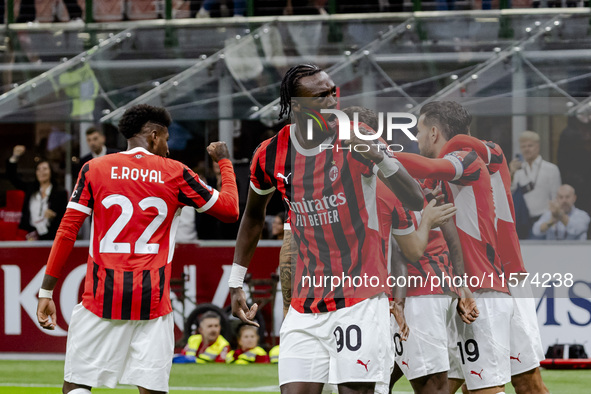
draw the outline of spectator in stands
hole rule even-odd
[[[219,0],[205,0],[196,15],[196,18],[209,18],[213,7]],[[233,4],[234,6],[234,17],[242,17],[246,16],[246,0],[234,0]],[[228,13],[227,9],[224,11],[225,4],[220,4],[220,12],[223,17]]]
[[[282,240],[284,236],[284,232],[285,214],[281,212],[275,216],[274,216],[271,228],[271,239],[275,239]]]
[[[578,208],[591,214],[591,180],[591,167],[590,163],[591,153],[591,117],[589,113],[582,113],[569,118],[567,126],[561,133],[558,148],[558,164],[561,174],[562,182],[570,185],[576,190],[578,198],[577,204]]]
[[[259,338],[260,340],[256,327],[247,325],[241,325],[238,331],[238,349],[229,352],[226,357],[226,363],[232,363],[240,365],[246,365],[256,363],[269,363],[269,357],[265,351],[265,350],[258,346]]]
[[[221,321],[220,316],[215,313],[210,311],[203,314],[200,321],[198,330],[199,334],[193,335],[189,338],[184,352],[187,357],[195,357],[195,363],[202,364],[217,362],[224,363],[230,347],[230,343],[221,335]]]
[[[80,169],[89,161],[94,158],[103,156],[107,154],[116,153],[119,151],[117,149],[107,148],[105,145],[105,137],[103,131],[95,127],[90,127],[85,131],[86,137],[86,141],[91,152],[84,156],[80,159],[79,168]]]
[[[272,348],[271,349],[269,352],[270,363],[273,364],[277,364],[278,362],[280,348],[279,345],[277,345]]]
[[[533,229],[534,235],[549,240],[586,240],[588,227],[591,220],[589,215],[584,211],[574,206],[576,199],[575,189],[571,185],[563,184],[558,190],[556,200],[549,202],[549,209],[544,212],[539,220],[534,224]]]
[[[33,0],[21,0],[20,4],[18,17],[16,21],[17,23],[21,23],[30,22],[37,20],[37,7],[48,5],[41,2],[38,4]],[[68,13],[70,21],[81,21],[82,15],[82,10],[76,0],[63,0]],[[56,3],[50,7],[56,7],[60,6]],[[53,15],[54,19],[56,18],[56,15]]]
[[[549,202],[555,199],[557,190],[561,184],[561,179],[558,167],[554,164],[547,161],[543,160],[540,154],[540,138],[537,133],[530,131],[524,131],[520,136],[519,141],[521,154],[510,162],[510,169],[512,177],[512,193],[517,191],[522,194],[529,212],[530,222],[530,226],[538,220],[547,208]],[[515,215],[519,215],[518,211]]]
[[[53,177],[53,173],[50,164],[47,160],[42,159],[37,162],[35,168],[36,179],[32,182],[26,182],[22,180],[17,171],[17,163],[26,150],[24,145],[18,145],[13,148],[13,154],[8,160],[6,166],[8,179],[16,188],[25,191],[25,199],[23,204],[21,220],[19,227],[27,231],[27,240],[53,240],[66,209],[68,198],[67,192],[57,184]]]

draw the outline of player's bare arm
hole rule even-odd
[[[251,188],[248,195],[245,211],[238,232],[234,257],[233,264],[243,267],[244,274],[253,256],[264,225],[266,206],[273,193],[262,196],[258,194]],[[255,304],[249,309],[246,302],[246,297],[241,285],[234,287],[230,283],[230,290],[232,310],[232,314],[245,323],[252,325],[259,326],[253,320],[259,305]]]
[[[417,230],[405,235],[394,235],[394,236],[404,255],[409,261],[414,262],[418,261],[425,251],[429,240],[429,233],[432,228],[436,228],[448,222],[455,214],[457,210],[452,204],[445,204],[440,206],[436,206],[436,201],[432,200],[423,210],[421,222]]]
[[[280,277],[283,302],[283,312],[285,317],[289,309],[291,303],[292,291],[292,260],[296,250],[296,247],[293,243],[292,231],[286,230],[284,232],[283,244],[280,251],[279,262],[279,273]]]
[[[464,268],[464,264],[462,250],[460,241],[455,224],[451,221],[441,226],[441,229],[449,249],[454,275],[463,277],[465,273]],[[457,311],[462,320],[467,324],[471,324],[478,317],[479,313],[475,300],[468,286],[465,285],[459,289],[462,296],[458,301],[457,307]]]
[[[52,296],[53,290],[57,284],[59,275],[66,261],[72,250],[79,230],[87,215],[76,210],[72,209],[67,209],[58,229],[48,261],[46,271],[39,294],[39,298],[37,310],[37,316],[39,324],[45,329],[54,330],[57,324],[56,308]]]
[[[360,149],[360,154],[365,158],[375,163],[380,170],[378,174],[380,178],[397,197],[406,208],[416,211],[420,211],[423,207],[424,197],[419,185],[407,171],[404,166],[384,152],[384,148],[378,144],[371,144],[369,150]],[[354,151],[357,145],[364,145],[367,143],[354,134],[349,140],[344,141],[344,145],[350,145]],[[376,133],[368,126],[360,124],[359,128],[360,134],[369,135]]]
[[[390,303],[390,311],[393,315],[399,327],[399,333],[401,337],[401,340],[407,340],[410,330],[405,318],[404,311],[406,295],[406,286],[395,286],[392,289],[393,299]],[[396,238],[394,238],[391,243],[392,244],[391,263],[391,275],[396,278],[401,277],[407,277],[408,275],[407,261],[402,254],[402,252],[396,242]]]

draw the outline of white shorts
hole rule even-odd
[[[157,391],[168,391],[168,384],[174,349],[174,322],[172,313],[155,319],[138,321],[101,319],[78,303],[74,308],[68,332],[64,379],[68,382],[95,387],[105,386],[113,389],[118,383],[138,386]]]
[[[280,331],[281,351],[279,357],[279,383],[282,385],[293,382],[312,382],[336,384],[351,382],[389,382],[394,363],[393,352],[393,333],[391,329],[388,297],[381,295],[360,302],[350,307],[343,308],[336,311],[323,313],[300,313],[290,307]]]
[[[514,305],[513,317],[511,320],[510,346],[511,354],[510,359],[512,376],[526,372],[539,367],[540,361],[545,359],[537,318],[535,300],[529,283],[520,282],[517,286],[511,288]]]
[[[510,323],[513,312],[513,298],[508,294],[492,291],[473,293],[480,313],[476,321],[469,325],[464,323],[456,313],[450,322],[449,336],[448,340],[450,364],[449,378],[465,380],[469,390],[474,390],[503,385],[511,381],[510,350]],[[454,309],[458,301],[454,301]]]
[[[405,317],[410,330],[407,341],[402,342],[398,333],[399,329],[398,324],[394,321],[395,360],[408,380],[410,380],[437,373],[449,371],[448,341],[447,328],[455,310],[452,306],[453,298],[445,295],[407,297],[405,305]]]

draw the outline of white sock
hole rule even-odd
[[[91,391],[87,389],[82,388],[78,388],[69,392],[68,394],[91,394]]]

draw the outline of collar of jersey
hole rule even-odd
[[[120,152],[120,153],[127,154],[135,154],[139,152],[141,152],[150,155],[154,155],[145,149],[141,147],[137,147],[130,150]]]
[[[297,152],[305,156],[314,156],[318,155],[321,151],[317,148],[322,144],[330,144],[334,138],[334,136],[329,136],[320,144],[316,147],[308,149],[303,148],[297,139],[295,135],[295,131],[296,123],[290,125],[290,138]]]

